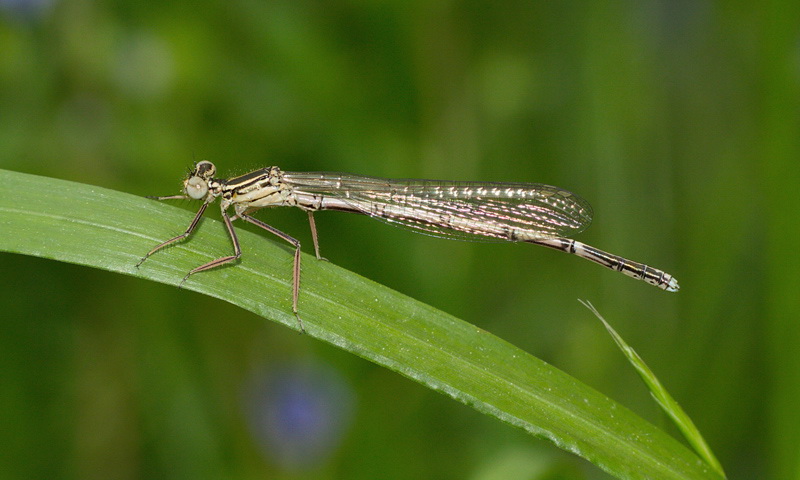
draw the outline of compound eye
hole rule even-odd
[[[185,193],[191,198],[196,200],[203,199],[207,195],[208,191],[208,185],[207,181],[195,175],[188,179],[185,184]]]
[[[212,179],[216,172],[216,169],[213,163],[209,161],[204,160],[197,163],[195,167],[195,175],[205,179]]]

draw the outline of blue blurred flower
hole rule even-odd
[[[42,17],[50,11],[56,0],[0,0],[0,10],[8,12],[11,16],[25,20],[35,20]]]
[[[279,369],[255,380],[248,394],[248,404],[249,422],[255,434],[262,442],[266,455],[277,464],[288,470],[304,470],[313,468],[326,460],[339,445],[350,423],[353,407],[353,395],[350,388],[338,372],[330,367],[317,365],[301,367],[293,366]]]

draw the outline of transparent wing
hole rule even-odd
[[[333,173],[306,173],[284,172],[283,178],[299,196],[313,197],[320,208],[355,212],[371,216],[385,222],[406,227],[430,235],[476,241],[521,241],[538,238],[570,237],[590,226],[593,211],[586,201],[567,190],[543,184],[477,182],[459,182],[409,179],[397,180]]]

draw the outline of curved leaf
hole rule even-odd
[[[299,309],[309,336],[332,344],[398,372],[448,396],[583,457],[619,478],[681,479],[722,478],[683,445],[623,407],[553,367],[477,327],[333,265],[305,255]],[[4,191],[0,199],[0,249],[108,270],[176,285],[189,269],[211,259],[209,252],[227,251],[231,245],[223,227],[208,218],[192,239],[151,257],[139,270],[134,267],[143,253],[189,224],[190,212],[140,197],[88,185],[0,170]],[[295,329],[299,328],[291,309],[291,249],[262,236],[240,230],[239,237],[246,254],[238,265],[191,277],[183,287],[213,296]]]

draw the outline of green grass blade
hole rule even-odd
[[[332,344],[398,372],[448,396],[583,457],[619,478],[682,479],[717,479],[721,476],[683,445],[612,400],[510,344],[474,326],[331,264],[305,255],[299,309],[309,336]],[[0,249],[108,270],[175,285],[189,269],[211,259],[214,253],[230,252],[230,241],[220,223],[206,218],[193,238],[154,256],[137,269],[133,265],[155,244],[182,231],[192,218],[190,212],[151,200],[98,187],[0,170],[4,191],[0,199]],[[291,310],[291,249],[261,236],[242,230],[238,231],[244,254],[240,264],[191,277],[183,287],[213,296],[295,329],[299,328]]]
[[[581,301],[603,324],[620,349],[645,383],[653,397],[665,413],[669,416],[698,454],[721,475],[725,476],[722,466],[716,458],[708,445],[690,418],[663,386],[655,375],[641,358],[611,326],[590,302]]]

